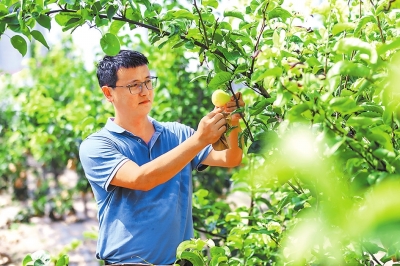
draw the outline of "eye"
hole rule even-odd
[[[134,89],[139,87],[140,83],[135,83],[127,85],[127,88],[129,85],[129,88],[134,88]]]
[[[152,81],[150,78],[148,81],[147,79],[144,83],[146,84],[144,85],[149,85]]]

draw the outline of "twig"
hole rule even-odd
[[[382,29],[380,19],[378,15],[376,15],[376,18],[378,23],[378,27],[380,34],[380,38],[381,36],[382,43],[385,43],[385,38],[384,38]],[[375,5],[372,0],[370,0],[371,5],[375,7]],[[390,8],[391,2],[390,0],[389,4],[389,8]]]
[[[288,180],[287,182],[292,189],[298,194],[302,194],[302,192],[297,188]]]
[[[242,112],[239,113],[242,119],[245,124],[245,125],[248,130],[249,134],[249,137],[253,143],[255,140],[251,132],[250,126],[249,126],[247,121],[244,116]],[[236,96],[235,92],[234,91],[231,83],[229,83],[228,86],[229,91],[231,92],[235,100],[237,108],[241,108],[240,107],[238,100],[239,100]]]
[[[253,53],[255,54],[257,52],[260,40],[266,26],[266,11],[269,5],[269,2],[268,2],[262,12],[263,12],[263,17],[262,24],[259,35],[258,35],[255,46],[254,45]],[[256,56],[255,55],[252,59],[250,71],[248,77],[251,77],[254,71],[254,66],[256,58]]]
[[[219,237],[223,239],[226,239],[227,236],[225,235],[216,234],[203,229],[197,228],[195,227],[194,229],[199,232],[211,235],[212,236]]]
[[[201,25],[203,29],[204,36],[204,40],[208,50],[209,46],[209,45],[207,33],[204,22],[202,18],[201,12],[200,11],[197,5],[196,0],[194,0],[193,3],[194,6],[196,10],[199,15],[199,22]],[[200,25],[199,26],[200,28]]]

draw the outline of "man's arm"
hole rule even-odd
[[[232,122],[231,126],[237,126],[237,128],[233,129],[230,133],[228,137],[229,147],[231,148],[224,150],[220,151],[212,150],[206,158],[202,163],[202,164],[210,166],[229,167],[235,167],[241,164],[243,152],[239,146],[238,137],[241,131],[239,121],[235,121],[237,122]]]
[[[197,131],[189,138],[181,144],[170,151],[141,166],[130,160],[123,164],[111,181],[110,184],[117,186],[133,189],[147,191],[155,187],[168,181],[180,171],[203,149],[208,145],[217,141],[226,129],[225,125],[226,121],[220,109],[216,109],[203,118],[200,122]]]

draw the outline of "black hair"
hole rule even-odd
[[[97,68],[97,76],[100,87],[104,86],[108,86],[113,87],[115,86],[118,79],[117,75],[117,71],[121,68],[133,68],[149,64],[148,60],[146,56],[139,52],[130,50],[121,50],[118,54],[114,56],[106,56],[98,63]]]

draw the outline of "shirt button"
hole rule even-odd
[[[141,143],[141,139],[138,139],[138,142]]]

